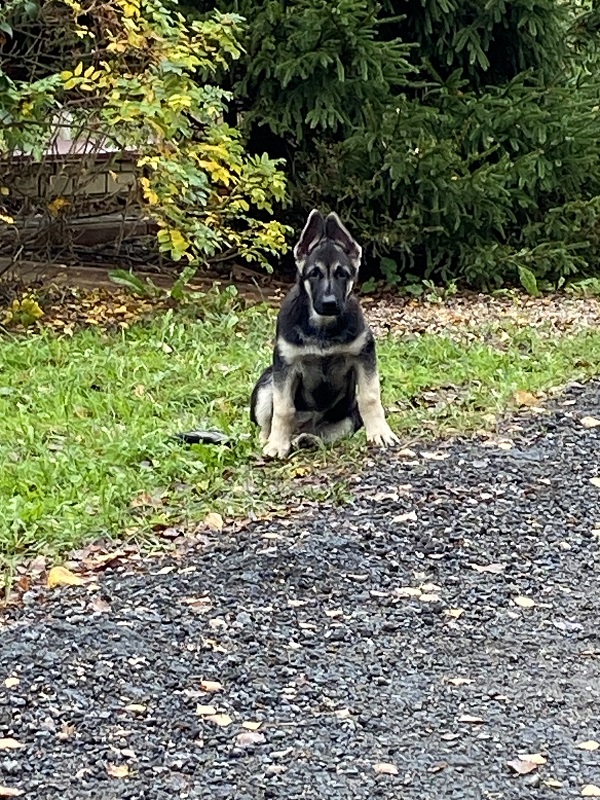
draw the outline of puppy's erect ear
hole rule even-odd
[[[321,213],[314,208],[309,215],[307,221],[293,252],[296,263],[300,270],[312,249],[321,241],[325,234],[325,221]]]
[[[332,239],[347,255],[354,267],[358,269],[360,265],[362,254],[362,249],[359,244],[355,241],[336,213],[332,212],[327,217],[325,223],[327,238]]]

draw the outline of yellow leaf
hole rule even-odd
[[[217,710],[214,706],[208,705],[198,704],[196,707],[196,715],[201,716],[214,716]]]
[[[212,693],[222,691],[224,687],[220,682],[216,681],[206,680],[201,680],[200,687],[203,691]]]
[[[81,62],[79,63],[78,63],[74,71],[74,75],[77,76],[81,76],[83,72],[83,63]]]
[[[223,519],[221,515],[215,512],[209,512],[206,516],[204,521],[207,526],[212,530],[220,532],[223,529],[224,523]]]
[[[17,740],[11,737],[5,738],[0,738],[0,750],[4,750],[19,749],[25,746]]]
[[[251,731],[256,731],[261,727],[262,723],[260,722],[248,721],[246,721],[241,723],[241,727]]]
[[[531,407],[538,406],[540,401],[535,395],[530,392],[526,391],[516,391],[514,394],[514,402],[519,406]]]
[[[233,720],[229,715],[225,714],[214,714],[206,717],[207,720],[212,722],[221,727],[227,727],[231,724]]]
[[[533,608],[535,605],[535,601],[529,597],[523,596],[518,596],[513,599],[513,601],[516,605],[522,608]]]
[[[83,579],[66,568],[59,566],[57,566],[50,569],[47,579],[47,584],[48,588],[52,588],[63,585],[78,586],[84,583]]]
[[[129,776],[129,768],[127,764],[119,765],[108,763],[106,767],[107,774],[112,777],[117,778],[123,778]]]
[[[145,713],[147,709],[147,705],[133,703],[125,706],[124,710],[134,713]]]
[[[14,224],[14,218],[8,215],[0,213],[0,221],[10,225]]]
[[[577,748],[589,751],[594,751],[598,749],[600,745],[597,741],[593,740],[586,740],[576,745]]]
[[[581,792],[581,796],[586,797],[600,797],[600,787],[595,785],[589,784],[583,787]]]
[[[87,68],[83,74],[85,78],[90,78],[93,74],[95,71],[95,66],[91,66]]]

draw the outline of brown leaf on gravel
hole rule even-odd
[[[462,714],[458,719],[458,723],[477,724],[485,724],[485,720],[482,718],[477,716],[466,714]]]
[[[220,727],[228,727],[233,721],[229,715],[225,714],[215,714],[213,715],[206,716],[207,720],[212,722]]]
[[[110,763],[106,764],[106,771],[108,775],[114,778],[123,778],[129,776],[129,768],[127,764],[117,765]]]
[[[24,790],[19,789],[14,787],[9,787],[0,785],[0,798],[6,798],[19,797],[24,795]]]
[[[514,401],[518,406],[523,407],[531,407],[538,406],[540,402],[539,398],[530,392],[524,391],[519,390],[514,393],[513,397]]]
[[[216,707],[211,705],[197,704],[195,713],[199,716],[214,716],[217,712]]]
[[[516,773],[520,775],[525,775],[530,773],[538,769],[540,765],[537,763],[527,760],[515,759],[510,761],[506,762],[508,767]]]
[[[552,788],[557,789],[562,788],[563,784],[562,782],[555,779],[550,778],[543,781],[543,785],[549,788]]]
[[[182,599],[182,602],[186,604],[192,611],[197,612],[205,612],[209,611],[212,607],[212,602],[208,596],[203,596],[199,597],[186,597]]]
[[[590,483],[594,486],[598,488],[600,488],[600,477],[594,477],[590,479]]]
[[[63,723],[61,730],[57,734],[57,738],[62,741],[66,741],[74,735],[76,731],[75,725],[68,725],[67,723]]]
[[[428,768],[428,772],[435,774],[440,772],[444,770],[449,767],[449,763],[445,761],[441,761],[434,764]]]
[[[147,706],[143,704],[134,703],[124,706],[124,710],[133,713],[138,714],[142,714],[146,712]]]
[[[265,743],[266,739],[264,734],[256,731],[247,731],[238,734],[235,739],[235,743],[237,747],[247,748],[259,745]]]
[[[84,584],[84,580],[79,576],[64,567],[57,566],[50,569],[47,579],[47,584],[48,588],[54,588],[60,586],[79,586]]]
[[[90,602],[90,608],[94,611],[98,613],[106,613],[110,612],[112,607],[109,602],[100,597],[94,597]]]
[[[224,522],[222,517],[219,513],[213,512],[209,512],[206,516],[204,520],[205,524],[209,529],[217,532],[221,532],[224,526]]]
[[[600,747],[600,743],[594,740],[587,740],[574,745],[579,749],[590,751],[596,751]]]
[[[473,563],[468,565],[474,570],[479,573],[501,574],[505,570],[505,565],[500,563],[494,563],[486,565],[480,565]]]
[[[83,559],[84,566],[89,570],[99,570],[107,567],[111,565],[116,561],[123,558],[127,558],[128,553],[123,550],[117,550],[106,553],[100,553]]]
[[[247,730],[252,731],[257,731],[261,726],[263,722],[251,721],[245,721],[241,723],[241,727]]]
[[[445,610],[445,614],[450,617],[454,619],[459,619],[463,615],[465,610],[461,608],[450,608]]]
[[[18,677],[12,676],[10,676],[5,679],[4,683],[5,687],[9,689],[14,688],[19,685],[20,681]]]
[[[523,761],[530,762],[539,766],[547,763],[547,758],[540,753],[527,754],[523,753],[519,753],[518,756]]]
[[[385,762],[377,762],[373,767],[376,774],[395,775],[399,774],[398,768],[394,764]]]
[[[6,750],[19,749],[26,746],[14,738],[10,737],[5,738],[0,738],[0,750]]]
[[[592,784],[588,784],[583,787],[581,792],[581,796],[586,797],[600,797],[600,787]]]
[[[206,680],[202,680],[200,684],[200,688],[204,691],[209,693],[218,692],[222,691],[224,687],[220,682],[216,681]]]

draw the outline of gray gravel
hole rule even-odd
[[[576,747],[584,740],[600,740],[600,600],[597,563],[600,532],[600,490],[589,481],[600,474],[600,428],[584,428],[581,417],[600,417],[600,386],[572,387],[549,414],[507,426],[511,450],[467,440],[415,449],[416,455],[378,454],[355,486],[355,501],[343,507],[323,506],[296,518],[255,524],[235,535],[223,533],[184,562],[152,560],[143,574],[125,566],[105,572],[95,593],[86,587],[34,592],[25,608],[12,610],[0,630],[0,737],[14,737],[24,747],[0,751],[0,784],[24,790],[26,797],[68,800],[130,798],[286,799],[306,798],[511,799],[580,797],[584,784],[600,784],[600,753]],[[527,775],[516,775],[506,764],[521,754],[541,754],[547,760]],[[226,727],[195,712],[199,703],[233,719]],[[205,679],[222,683],[222,692],[202,692]],[[262,722],[258,733],[242,728],[243,722]],[[396,774],[377,774],[375,764],[387,764]],[[20,681],[9,689],[3,682],[9,675]]]

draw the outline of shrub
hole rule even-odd
[[[263,154],[248,155],[239,131],[222,120],[229,94],[212,80],[218,70],[223,75],[240,55],[241,17],[216,12],[201,21],[187,22],[171,0],[10,0],[0,12],[0,29],[6,54],[0,63],[0,155],[8,159],[17,152],[40,160],[61,124],[75,131],[75,137],[120,152],[134,152],[144,210],[157,222],[159,249],[175,260],[183,259],[197,265],[212,257],[238,257],[267,264],[266,258],[286,249],[284,225],[271,219],[274,206],[285,199],[285,180],[277,161]],[[11,223],[11,201],[15,205],[9,161],[5,161],[3,183],[4,223]],[[69,198],[52,197],[49,206],[35,211],[61,217],[75,212]]]

